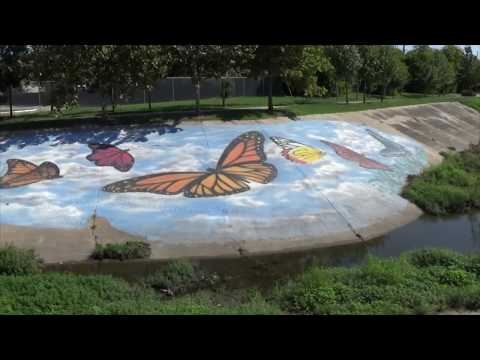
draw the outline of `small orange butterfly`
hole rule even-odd
[[[273,165],[266,163],[266,156],[263,149],[265,139],[263,135],[255,130],[243,134],[232,141],[224,151],[219,160],[215,169],[208,169],[204,172],[168,172],[138,177],[113,183],[103,187],[104,191],[116,193],[123,192],[147,192],[166,195],[174,195],[183,192],[184,196],[193,198],[200,197],[212,197],[229,195],[246,191],[250,189],[247,184],[252,181],[263,184],[271,182],[277,175],[277,170]]]
[[[0,177],[0,188],[11,188],[23,186],[39,182],[45,180],[60,178],[60,171],[57,165],[51,162],[44,162],[38,166],[25,160],[14,159],[7,160],[8,169],[6,173],[3,177]]]

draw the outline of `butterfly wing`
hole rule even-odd
[[[285,158],[293,162],[301,164],[308,164],[313,163],[321,159],[325,155],[322,151],[301,143],[296,142],[291,140],[279,137],[271,137],[270,139],[282,149],[281,155]]]
[[[0,188],[10,188],[23,186],[38,182],[45,180],[61,177],[59,175],[60,171],[57,165],[51,162],[45,162],[38,166],[24,160],[12,159],[7,161],[8,166],[8,170],[6,175],[0,179]]]
[[[218,173],[210,173],[203,177],[193,182],[183,194],[187,197],[193,198],[202,197],[208,197],[225,196],[246,191],[250,189],[246,182],[243,178],[239,178],[225,174],[225,173],[220,172]]]
[[[12,183],[15,179],[26,175],[30,173],[38,167],[36,165],[25,160],[15,159],[8,159],[7,164],[8,168],[6,174],[0,178],[0,187],[4,188],[13,187]]]
[[[369,169],[376,169],[388,171],[392,171],[390,167],[372,159],[370,159],[348,148],[341,145],[335,144],[327,141],[321,140],[324,143],[332,147],[339,156],[347,160],[356,162],[362,167]]]
[[[129,179],[113,183],[103,187],[104,191],[116,193],[133,192],[148,192],[157,194],[170,195],[178,194],[186,190],[194,182],[203,178],[210,174],[205,172],[171,172],[167,173],[164,173],[148,175]]]
[[[256,131],[253,131],[242,134],[231,142],[224,151],[217,164],[217,170],[220,170],[226,167],[236,165],[240,165],[245,163],[262,162],[266,160],[266,156],[263,149],[265,139],[263,135]]]
[[[135,161],[132,155],[126,151],[120,149],[115,146],[106,144],[89,144],[89,148],[92,150],[92,154],[88,155],[86,160],[93,161],[96,166],[112,166],[119,171],[124,172],[129,171],[132,167]]]
[[[273,180],[277,174],[276,168],[272,165],[264,162],[266,158],[263,147],[265,139],[263,135],[256,131],[252,131],[243,134],[232,141],[225,150],[220,159],[217,166],[218,173],[229,178],[231,180],[236,182],[247,183],[251,181],[265,184]],[[246,189],[241,191],[248,191],[248,186]]]

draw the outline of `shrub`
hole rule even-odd
[[[33,274],[39,272],[39,260],[36,256],[33,250],[29,250],[21,249],[17,248],[12,245],[8,245],[0,248],[0,275],[24,275]]]
[[[451,268],[447,268],[438,266],[434,266],[429,268],[429,272],[432,276],[436,278],[439,283],[443,285],[456,286],[466,286],[472,284],[474,281],[474,275],[465,271],[466,270]]]
[[[476,96],[476,92],[474,90],[470,89],[465,89],[461,91],[461,95],[464,96]]]
[[[425,211],[435,215],[447,213],[462,213],[474,208],[480,208],[480,158],[476,147],[473,145],[470,149],[459,153],[448,154],[444,154],[445,158],[443,162],[439,165],[426,170],[419,176],[414,177],[402,192],[403,196],[416,204]]]
[[[178,295],[214,285],[219,281],[219,277],[215,274],[208,274],[194,267],[190,261],[183,259],[171,261],[162,269],[147,277],[145,280],[146,285],[171,295]]]
[[[444,249],[422,249],[418,250],[404,254],[404,257],[412,264],[417,267],[421,268],[433,266],[454,267],[463,267],[463,261],[462,256],[450,250]]]
[[[94,251],[91,256],[95,260],[111,259],[124,261],[122,260],[138,259],[149,258],[151,254],[150,244],[144,242],[138,241],[128,241],[128,242],[116,244],[97,244]]]

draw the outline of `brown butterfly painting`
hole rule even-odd
[[[6,174],[0,178],[0,188],[12,188],[24,186],[46,180],[52,180],[50,179],[60,178],[60,171],[57,165],[51,162],[46,161],[37,166],[34,164],[25,160],[15,159],[9,159],[7,162],[8,168]]]
[[[271,164],[266,163],[266,157],[263,147],[265,139],[263,135],[255,130],[243,134],[236,138],[226,148],[218,161],[215,169],[208,169],[202,172],[197,171],[179,172],[167,172],[143,176],[113,183],[103,187],[104,191],[116,193],[125,192],[147,192],[156,194],[173,195],[183,193],[184,197],[194,198],[224,196],[244,192],[251,188],[247,185],[251,182],[266,184],[272,181],[277,175],[277,169]]]

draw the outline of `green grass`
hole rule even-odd
[[[406,253],[399,258],[383,259],[370,257],[366,264],[354,268],[312,266],[302,274],[292,279],[278,282],[273,290],[261,292],[253,288],[232,290],[225,287],[225,283],[213,283],[166,297],[157,291],[156,285],[165,286],[165,280],[170,288],[187,289],[198,276],[198,270],[186,261],[175,261],[160,274],[134,284],[110,276],[100,275],[87,276],[64,273],[28,273],[21,275],[0,275],[0,314],[427,314],[452,309],[480,310],[480,254],[463,255],[447,250],[427,249]]]
[[[213,120],[250,120],[286,116],[292,118],[304,115],[359,111],[364,110],[438,102],[459,101],[478,110],[480,109],[480,98],[470,97],[461,97],[452,95],[440,96],[427,96],[415,94],[405,94],[398,96],[388,97],[382,102],[376,98],[368,97],[366,104],[361,103],[361,93],[358,97],[359,104],[355,102],[356,96],[351,96],[352,103],[345,105],[343,97],[335,98],[320,98],[306,99],[302,97],[274,97],[274,105],[278,107],[273,114],[261,109],[238,109],[244,107],[265,107],[267,103],[267,97],[235,97],[227,100],[227,109],[222,109],[221,98],[210,98],[201,100],[202,115],[196,116],[192,113],[195,107],[194,100],[156,102],[152,104],[152,112],[147,111],[147,104],[140,104],[118,105],[115,113],[109,113],[107,118],[130,120],[141,117],[153,120],[186,120],[190,119]],[[53,116],[47,111],[30,114],[18,115],[13,119],[3,118],[1,123],[5,125],[49,121],[72,120],[86,118],[100,118],[100,107],[75,107],[58,116]]]
[[[403,190],[402,195],[416,204],[425,211],[435,215],[451,213],[463,213],[471,210],[480,208],[480,145],[470,147],[471,149],[458,153],[454,153],[444,154],[445,158],[441,164],[432,167],[424,171],[421,175],[414,177],[410,182]]]

